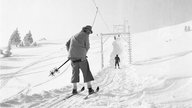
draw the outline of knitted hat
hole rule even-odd
[[[83,30],[87,29],[90,30],[91,33],[93,33],[92,28],[92,26],[88,25],[82,28]]]

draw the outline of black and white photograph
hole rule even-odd
[[[0,108],[192,108],[192,0],[0,0]]]

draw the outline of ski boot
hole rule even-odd
[[[89,95],[94,93],[94,90],[92,88],[88,88],[88,91]]]
[[[78,89],[73,89],[72,92],[73,96],[74,95],[78,93],[77,90]]]

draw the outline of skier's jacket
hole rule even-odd
[[[82,31],[73,36],[67,41],[66,46],[67,49],[69,53],[68,58],[72,60],[76,60],[79,59],[84,60],[86,59],[86,55],[90,47],[89,39],[89,35]]]
[[[115,58],[115,62],[118,63],[120,62],[120,59],[117,55]]]

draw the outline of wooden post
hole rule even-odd
[[[128,25],[128,40],[129,50],[128,48],[129,54],[129,64],[132,64],[132,50],[131,41],[131,37],[129,27]]]
[[[103,36],[104,35],[100,34],[101,38],[101,69],[103,69],[104,65],[103,50]]]

